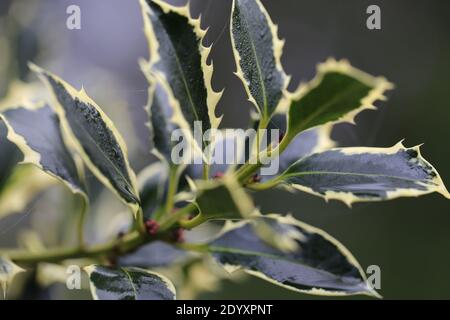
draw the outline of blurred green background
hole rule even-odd
[[[445,182],[450,186],[450,104],[449,100],[450,80],[450,2],[445,0],[423,1],[392,0],[376,1],[354,0],[263,0],[273,19],[279,26],[280,36],[286,39],[283,61],[286,71],[292,75],[291,89],[314,76],[316,64],[331,56],[348,59],[353,65],[372,74],[386,76],[397,88],[390,92],[388,102],[381,103],[377,112],[366,112],[357,118],[357,126],[339,125],[332,135],[343,146],[359,145],[389,147],[406,137],[405,145],[411,146],[423,143],[422,154],[435,165]],[[15,77],[29,79],[24,63],[30,59],[61,75],[69,82],[79,87],[83,84],[87,91],[111,116],[125,136],[131,152],[132,164],[137,171],[154,160],[148,153],[143,107],[146,101],[146,82],[139,70],[137,59],[149,55],[143,32],[138,1],[105,0],[1,0],[0,5],[0,37],[4,42],[0,49],[0,95],[4,94],[10,80]],[[381,269],[381,294],[387,299],[433,299],[450,298],[450,202],[439,195],[431,195],[416,199],[401,199],[383,203],[357,204],[351,209],[340,203],[326,203],[321,199],[299,193],[291,194],[279,191],[269,191],[255,196],[263,212],[292,213],[299,219],[323,229],[341,241],[357,258],[364,268],[370,265],[379,265]],[[246,127],[252,106],[247,102],[243,86],[232,73],[235,69],[228,32],[231,0],[192,0],[192,10],[195,14],[202,13],[204,27],[211,26],[205,42],[216,44],[211,54],[215,64],[214,88],[226,90],[217,113],[224,113],[223,127]],[[244,298],[261,299],[308,299],[312,297],[287,291],[254,278],[241,282],[224,281],[220,291],[199,296],[210,299]],[[82,13],[82,30],[67,30],[66,25],[66,7],[71,4],[79,5]],[[366,28],[366,8],[372,4],[380,5],[382,29],[371,31]],[[12,218],[0,223],[0,244],[10,244],[20,223]],[[8,159],[8,154],[0,149],[0,159]],[[181,5],[185,1],[170,1]]]

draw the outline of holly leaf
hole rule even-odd
[[[198,121],[202,132],[219,126],[221,118],[216,117],[215,112],[216,106],[222,95],[222,92],[215,92],[212,87],[211,82],[213,71],[213,64],[207,62],[211,48],[203,46],[203,41],[207,30],[201,30],[201,19],[193,19],[190,13],[189,6],[178,7],[159,0],[147,1],[141,0],[145,33],[150,47],[150,60],[146,63],[141,61],[141,67],[148,78],[157,77],[167,91],[173,111],[172,120],[182,129],[186,130],[190,138],[193,138],[194,122]]]
[[[90,282],[90,287],[92,295],[95,300],[173,300],[176,298],[175,289],[172,283],[167,279],[161,275],[142,269],[129,267],[125,268],[115,268],[96,265],[92,265],[84,268],[88,274]]]
[[[288,168],[284,173],[274,180],[290,188],[296,189],[320,196],[327,200],[332,199],[340,200],[350,206],[353,202],[387,200],[402,197],[418,196],[434,192],[438,192],[450,199],[450,195],[435,168],[422,157],[419,147],[405,148],[401,142],[390,148],[339,148],[314,154],[301,159]]]
[[[7,128],[3,121],[0,121],[0,148],[1,152],[0,157],[0,166],[2,169],[0,172],[0,191],[4,187],[10,177],[12,173],[14,168],[20,160],[21,154],[19,149],[11,142],[6,138],[7,134]]]
[[[155,78],[150,81],[149,92],[149,100],[146,108],[149,118],[148,126],[150,131],[150,139],[153,145],[152,152],[162,160],[165,160],[168,164],[172,164],[172,159],[171,154],[174,143],[171,139],[172,132],[176,128],[176,124],[171,122],[172,110],[166,90]]]
[[[7,109],[0,114],[0,117],[4,122],[8,129],[7,139],[16,145],[23,155],[22,163],[27,164],[33,164],[47,173],[63,182],[76,194],[82,195],[87,202],[87,197],[82,184],[77,166],[64,142],[60,127],[60,121],[58,117],[48,105],[44,104],[38,105],[30,105]]]
[[[0,112],[10,109],[15,106],[29,105],[31,101],[41,101],[46,96],[43,94],[42,85],[38,82],[26,83],[14,78],[9,85],[6,95],[0,99]],[[6,138],[8,130],[3,121],[0,121],[0,150],[2,151],[0,155],[0,168],[2,168],[0,175],[0,190],[7,181],[12,173],[14,168],[23,156],[17,146]]]
[[[167,166],[160,162],[156,162],[143,169],[138,175],[137,179],[139,188],[139,192],[141,201],[141,205],[144,213],[145,218],[149,219],[158,207],[164,201],[166,192],[167,186],[168,173]]]
[[[248,273],[285,288],[304,293],[319,295],[345,295],[364,294],[374,296],[379,296],[369,285],[362,269],[356,260],[344,246],[325,232],[297,220],[290,216],[286,217],[275,215],[271,215],[228,225],[219,236],[209,244],[209,251],[212,255],[227,271],[232,272],[241,269]],[[277,231],[279,236],[287,236],[295,240],[297,248],[288,252],[279,250],[267,244],[255,231],[252,225],[261,221]]]
[[[365,109],[375,109],[373,104],[378,100],[385,100],[384,92],[394,87],[384,78],[380,77],[376,78],[352,67],[347,61],[336,61],[330,58],[328,61],[318,66],[318,74],[311,82],[305,85],[301,85],[297,91],[292,95],[292,101],[288,111],[288,129],[287,136],[292,139],[300,133],[311,128],[328,123],[338,123],[345,122],[354,123],[355,116]]]
[[[4,257],[0,257],[0,287],[3,292],[4,299],[6,299],[8,287],[12,282],[14,278],[18,273],[25,272],[25,270],[24,270],[15,264],[10,260]]]
[[[69,84],[55,75],[35,65],[29,67],[34,70],[53,94],[53,106],[60,118],[65,139],[80,155],[92,173],[106,186],[119,196],[119,198],[136,212],[139,204],[139,196],[137,191],[135,175],[129,164],[126,146],[122,137],[112,122],[96,103],[88,96],[84,89],[77,91]]]
[[[242,82],[246,90],[249,100],[253,103],[263,119],[269,119],[278,107],[283,105],[287,100],[287,87],[289,82],[289,78],[285,73],[281,64],[281,58],[284,42],[278,38],[278,28],[272,21],[265,8],[259,0],[234,0],[231,21],[231,35],[233,50],[237,68],[236,74]]]

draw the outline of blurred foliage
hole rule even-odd
[[[423,153],[434,162],[444,181],[450,182],[450,152],[448,147],[450,110],[448,99],[448,86],[450,74],[450,44],[448,37],[450,30],[450,1],[415,2],[404,0],[393,1],[381,0],[376,3],[382,8],[382,31],[370,31],[365,28],[366,8],[372,2],[365,0],[348,0],[344,1],[322,0],[313,1],[281,0],[265,2],[274,19],[279,22],[281,37],[288,39],[283,60],[289,74],[302,75],[293,79],[291,84],[294,88],[299,82],[312,78],[317,61],[324,61],[327,57],[348,58],[354,65],[377,75],[382,74],[397,85],[389,100],[376,114],[369,112],[358,117],[356,126],[343,125],[338,127],[334,135],[341,145],[358,145],[389,146],[408,136],[407,146],[425,142]],[[450,213],[448,201],[436,195],[413,200],[401,199],[386,203],[356,204],[352,210],[338,203],[325,204],[323,200],[306,195],[292,194],[279,191],[268,191],[257,196],[263,210],[287,213],[294,208],[299,218],[326,230],[345,244],[365,267],[374,264],[381,266],[382,277],[380,293],[386,298],[450,298],[450,253],[447,248],[450,241]],[[92,61],[107,61],[112,71],[106,76],[92,76],[98,87],[96,92],[103,92],[105,103],[112,90],[108,82],[101,80],[122,78],[126,89],[116,93],[130,107],[135,123],[127,126],[127,143],[135,137],[145,141],[141,109],[145,101],[145,81],[137,69],[136,58],[146,54],[143,36],[134,38],[129,34],[140,34],[141,26],[131,28],[130,24],[141,20],[137,4],[115,0],[102,15],[86,12],[85,29],[70,38],[73,48],[78,47],[80,52],[52,52],[56,65],[73,65],[71,77],[80,83],[85,80],[82,74],[75,74],[79,65],[91,66]],[[64,25],[66,1],[47,0],[43,1],[1,0],[0,5],[0,97],[5,95],[12,80],[27,78],[26,61],[38,59],[41,41],[59,42],[70,36]],[[243,105],[245,93],[240,84],[229,72],[234,69],[227,32],[229,1],[195,0],[192,5],[196,12],[203,11],[204,25],[212,25],[207,41],[217,44],[211,56],[216,62],[215,88],[228,87],[219,106],[218,115],[226,109],[223,126],[242,127],[247,125],[248,117],[242,117],[242,110],[251,108]],[[224,280],[221,290],[213,294],[209,292],[199,297],[211,299],[238,299],[251,297],[255,299],[315,298],[290,292],[253,278],[247,278],[242,284]],[[14,146],[4,139],[5,130],[0,123],[0,187],[3,185],[20,156]],[[20,215],[0,221],[0,246],[12,245],[17,232],[30,226],[31,222]],[[72,235],[52,235],[47,224],[63,219],[57,209],[43,217],[34,209],[32,217],[43,231],[48,243],[59,242],[65,236],[70,239]],[[27,281],[24,298],[62,298],[72,294],[57,284],[50,290],[41,291],[34,281]],[[49,19],[55,24],[61,38],[40,39],[45,33],[36,33],[35,22]],[[119,31],[114,33],[112,41],[106,41],[102,33],[91,34],[92,28],[108,27],[114,20]],[[146,152],[136,147],[132,154],[141,167],[152,161]],[[102,0],[72,0],[87,9],[101,6]],[[130,53],[130,46],[122,44],[126,41],[143,44]],[[53,205],[49,201],[40,212],[44,212]],[[37,2],[48,10],[37,10]],[[123,6],[132,13],[123,15]],[[52,198],[69,196],[55,193]],[[94,180],[92,188],[99,188]],[[69,207],[61,211],[73,212]]]

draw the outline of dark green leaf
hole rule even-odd
[[[142,64],[144,73],[154,75],[164,84],[169,93],[174,114],[173,118],[175,123],[181,128],[192,132],[194,127],[194,121],[200,121],[203,132],[210,128],[217,128],[221,120],[215,116],[215,109],[222,93],[217,93],[212,89],[211,82],[213,68],[212,64],[208,65],[207,61],[211,48],[206,48],[202,44],[206,31],[201,29],[200,19],[192,19],[188,5],[184,7],[176,7],[160,0],[147,1],[141,0],[142,9],[144,17],[145,31],[150,46],[150,60],[147,65]]]
[[[249,99],[256,107],[264,119],[268,119],[286,98],[286,90],[289,80],[284,71],[280,61],[282,53],[284,42],[279,39],[277,33],[277,26],[274,25],[264,7],[259,0],[234,0],[231,24],[231,34],[233,49],[237,67],[236,75],[241,79],[247,92]]]
[[[311,155],[300,160],[287,169],[277,180],[291,187],[330,199],[338,199],[351,206],[352,202],[386,200],[404,196],[418,196],[434,192],[438,192],[449,198],[450,196],[436,170],[421,156],[419,147],[406,148],[400,143],[390,148],[347,148],[335,149]]]
[[[23,154],[23,163],[29,163],[37,166],[51,175],[61,180],[65,183],[76,193],[85,194],[79,175],[78,170],[72,156],[64,143],[60,129],[60,122],[58,117],[49,106],[45,105],[38,107],[18,107],[4,111],[0,116],[5,122],[8,128],[8,139],[15,144],[20,149]]]
[[[354,123],[354,119],[356,115],[365,109],[376,109],[373,105],[376,101],[385,99],[383,94],[387,90],[392,89],[393,85],[383,78],[376,78],[362,72],[350,66],[348,62],[344,61],[337,61],[330,59],[326,63],[318,65],[318,75],[308,85],[302,85],[292,97],[293,100],[288,111],[288,137],[293,138],[302,131],[327,123],[346,122]]]
[[[364,274],[359,264],[343,245],[326,233],[290,217],[271,215],[265,217],[226,226],[222,234],[209,244],[209,250],[215,259],[229,271],[232,272],[238,269],[242,269],[251,274],[286,288],[304,293],[326,295],[341,295],[360,294],[377,295],[368,285]],[[280,236],[288,236],[296,240],[297,247],[294,251],[287,252],[278,250],[264,242],[257,234],[251,225],[261,219],[279,233]]]
[[[172,284],[163,276],[138,268],[114,268],[94,265],[84,268],[89,276],[91,288],[91,292],[95,300],[175,300],[175,289]]]
[[[139,202],[134,173],[130,167],[128,161],[127,149],[122,137],[112,122],[96,103],[88,97],[84,89],[78,92],[72,86],[53,74],[33,65],[31,67],[42,79],[48,86],[54,97],[54,106],[61,119],[63,132],[67,141],[76,148],[89,168],[100,181],[118,194],[121,199],[135,210]]]

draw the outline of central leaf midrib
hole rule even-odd
[[[318,107],[316,107],[316,111],[315,111],[303,120],[301,125],[299,127],[299,131],[303,131],[307,129],[308,128],[310,123],[318,116],[319,116],[324,112],[328,110],[336,101],[351,94],[355,91],[357,91],[359,85],[358,83],[354,83],[349,86],[346,90],[344,90],[336,95],[334,97]],[[302,102],[300,101],[306,96],[304,96],[298,100],[298,102]],[[361,107],[361,105],[357,106],[359,107],[352,109],[355,110]],[[351,112],[352,111],[348,111],[347,113]],[[313,89],[317,89],[317,86],[316,88]]]
[[[288,178],[301,176],[306,175],[343,175],[350,176],[355,175],[353,176],[374,177],[381,177],[390,178],[407,181],[412,182],[425,182],[423,183],[429,182],[428,180],[420,179],[415,179],[397,176],[392,176],[385,174],[377,174],[346,172],[321,171],[300,171],[302,172],[290,173],[280,176],[280,178],[285,177],[283,178]]]
[[[89,131],[90,130],[82,130],[88,134],[84,135],[86,136],[90,139],[92,143],[100,152],[103,156],[112,166],[118,174],[118,175],[122,177],[122,178],[130,189],[131,190],[133,190],[132,186],[129,184],[128,180],[122,173],[119,169],[111,160],[99,146],[96,142],[96,141],[91,135]],[[77,124],[78,126],[83,127],[78,120],[78,119],[75,118],[74,120]],[[123,152],[120,147],[120,150],[123,154]],[[102,174],[106,174],[103,171]],[[115,142],[118,144],[117,140]],[[100,118],[102,118],[101,115]]]
[[[138,300],[138,293],[135,286],[131,276],[128,271],[124,268],[120,268],[125,274],[128,278],[130,282],[135,298],[135,300]]]
[[[307,265],[298,261],[281,256],[279,256],[272,254],[246,250],[234,248],[230,248],[219,246],[209,246],[208,248],[210,252],[227,253],[234,254],[238,254],[250,256],[254,256],[261,257],[288,262],[296,264],[308,269],[312,270],[316,272],[321,272],[337,277],[341,277],[340,275],[334,274],[326,270]]]

